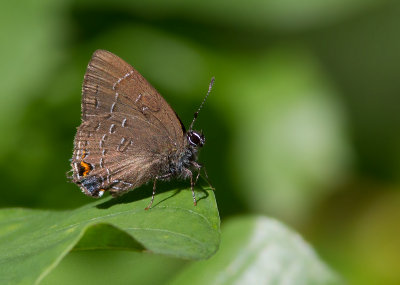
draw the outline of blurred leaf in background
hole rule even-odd
[[[343,109],[334,91],[314,58],[300,46],[293,47],[279,45],[258,55],[257,60],[250,58],[241,58],[240,68],[232,69],[230,75],[234,79],[229,84],[225,84],[223,92],[231,97],[231,120],[237,128],[236,136],[233,140],[232,155],[235,159],[237,175],[235,180],[243,187],[237,189],[238,193],[253,211],[271,214],[298,223],[308,215],[314,204],[326,195],[327,190],[340,183],[347,171],[351,156],[348,142],[345,135],[345,118]]]
[[[185,269],[171,284],[187,284],[187,279],[192,284],[317,284],[342,284],[342,280],[328,269],[318,258],[313,251],[299,236],[288,229],[277,221],[261,217],[242,217],[227,221],[223,230],[223,242],[220,251],[208,261],[193,264]]]
[[[207,142],[200,156],[216,189],[216,196],[223,223],[228,217],[250,214],[269,215],[288,223],[310,242],[326,263],[352,284],[400,284],[400,272],[398,252],[400,234],[399,225],[400,137],[397,130],[400,123],[400,89],[397,77],[400,72],[400,39],[398,35],[400,24],[400,7],[399,2],[370,0],[334,1],[252,0],[244,3],[237,1],[88,1],[26,1],[20,2],[3,2],[0,11],[1,58],[0,73],[0,130],[0,175],[2,190],[1,207],[27,207],[53,209],[74,208],[92,201],[66,180],[65,173],[69,168],[73,137],[80,122],[80,89],[86,67],[93,51],[100,48],[109,50],[132,64],[165,97],[187,126],[206,92],[211,75],[216,77],[214,89],[196,124],[205,134]],[[187,262],[156,256],[112,252],[104,253],[73,253],[64,262],[81,277],[92,267],[84,267],[93,262],[96,268],[140,264],[140,270],[124,272],[111,271],[106,280],[147,280],[157,282],[174,279],[181,270],[180,265],[198,266]],[[107,260],[111,263],[94,263],[99,259]],[[157,266],[161,275],[151,274]]]

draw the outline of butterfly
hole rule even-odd
[[[100,197],[108,190],[114,197],[136,188],[148,182],[153,180],[153,191],[151,201],[146,209],[150,208],[153,203],[156,192],[156,181],[161,180],[168,180],[172,178],[190,179],[193,201],[197,204],[194,190],[194,186],[199,177],[202,166],[198,161],[198,151],[205,143],[205,138],[202,132],[193,130],[193,125],[197,118],[198,114],[209,94],[214,82],[214,76],[211,80],[207,94],[195,114],[188,132],[176,113],[155,88],[150,85],[143,76],[130,65],[116,55],[104,50],[96,50],[93,55],[88,65],[82,88],[82,122],[78,128],[74,141],[73,156],[71,160],[72,174],[71,180],[79,186],[84,194],[96,198]],[[193,174],[194,170],[198,172],[195,178]]]

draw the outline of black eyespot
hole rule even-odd
[[[203,146],[205,142],[205,138],[204,138],[203,134],[200,134],[194,131],[190,131],[187,135],[188,141],[192,146],[201,147]]]

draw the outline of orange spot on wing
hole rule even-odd
[[[81,160],[80,165],[84,170],[82,174],[84,176],[85,176],[90,172],[91,168],[91,166],[87,163],[83,161],[82,162]]]

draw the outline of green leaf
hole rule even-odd
[[[189,279],[191,285],[202,284],[305,284],[342,284],[341,280],[319,259],[311,247],[298,235],[277,221],[263,217],[247,217],[230,220],[222,227],[221,247],[217,254],[208,261],[202,261],[191,264],[171,283],[175,285],[188,284]]]
[[[122,284],[141,284],[162,285],[169,284],[168,281],[174,278],[178,272],[180,272],[189,261],[170,257],[164,255],[144,254],[138,252],[128,251],[92,250],[94,251],[74,251],[66,256],[57,267],[40,282],[40,285],[83,285],[94,284],[99,285]]]
[[[157,194],[152,209],[144,210],[150,200],[148,196],[150,189],[145,188],[149,191],[136,190],[116,199],[111,198],[100,200],[75,210],[65,211],[50,211],[19,209],[5,209],[0,211],[0,284],[28,284],[37,283],[58,264],[61,259],[71,250],[108,249],[127,249],[137,251],[147,251],[159,254],[188,259],[203,259],[208,258],[215,253],[218,248],[220,237],[219,222],[219,216],[213,191],[209,190],[196,191],[198,205],[194,207],[190,189],[180,190],[174,190]]]

